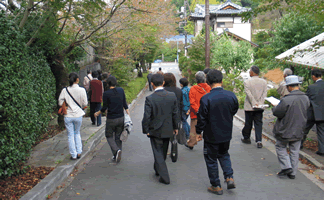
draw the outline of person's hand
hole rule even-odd
[[[190,113],[190,110],[188,110],[186,114],[187,115],[191,114]]]
[[[178,135],[178,129],[175,129],[174,132],[175,135]]]
[[[196,137],[197,142],[201,141],[202,139],[202,135],[201,134],[197,134]]]
[[[101,113],[101,111],[97,111],[99,112],[94,113],[94,117],[98,117]]]

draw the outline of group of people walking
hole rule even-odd
[[[228,190],[236,187],[234,180],[234,174],[229,153],[230,143],[232,138],[233,118],[239,108],[239,104],[237,98],[233,92],[223,89],[223,74],[218,70],[209,68],[195,73],[195,80],[197,84],[189,88],[189,82],[185,77],[179,80],[181,88],[176,87],[176,77],[171,73],[163,73],[160,69],[158,73],[148,75],[150,90],[154,92],[146,97],[142,122],[142,132],[149,137],[154,157],[153,168],[161,183],[170,184],[170,179],[166,163],[168,149],[171,138],[177,135],[180,127],[184,129],[187,139],[187,147],[191,149],[200,141],[204,139],[203,152],[209,178],[211,185],[207,190],[218,195],[223,194],[219,176],[218,163],[220,163]],[[291,69],[285,69],[284,73],[285,81],[279,85],[278,91],[281,95],[281,102],[272,108],[273,114],[277,119],[272,132],[277,140],[275,146],[281,170],[277,176],[286,176],[291,179],[295,178],[298,167],[299,152],[310,128],[316,123],[318,139],[318,155],[324,156],[324,120],[323,116],[324,106],[323,96],[324,92],[324,83],[321,78],[321,71],[316,69],[312,70],[312,78],[315,83],[309,86],[306,93],[300,91],[300,82],[298,76],[292,75]],[[100,81],[98,72],[90,72],[85,78],[84,89],[79,86],[79,76],[75,73],[70,73],[69,78],[70,85],[62,90],[59,99],[59,106],[65,101],[68,106],[67,113],[64,119],[67,130],[71,159],[81,158],[82,148],[80,129],[84,113],[83,109],[88,103],[88,97],[90,92],[90,105],[92,125],[101,126],[101,114],[108,110],[105,134],[113,155],[112,159],[117,162],[121,161],[122,145],[120,136],[124,128],[124,119],[126,112],[129,116],[129,112],[124,90],[117,86],[117,79],[113,76],[109,75]],[[250,71],[251,78],[244,82],[246,97],[244,104],[245,118],[245,124],[242,130],[242,143],[251,144],[251,132],[254,123],[256,148],[262,148],[262,122],[265,99],[267,95],[267,82],[259,76],[260,72],[258,66],[251,66]],[[191,119],[190,126],[187,122],[189,115]],[[286,150],[289,145],[289,154]]]
[[[155,174],[160,177],[159,181],[169,185],[170,180],[165,162],[170,138],[179,131],[179,123],[180,119],[188,137],[187,147],[192,149],[200,140],[204,139],[203,151],[211,186],[208,190],[219,195],[223,194],[218,172],[218,161],[224,173],[224,178],[229,190],[235,187],[230,157],[228,152],[232,136],[233,116],[237,113],[239,106],[235,94],[222,88],[222,73],[214,69],[205,69],[196,73],[195,76],[197,84],[188,89],[188,81],[185,77],[179,80],[182,88],[182,97],[178,89],[174,88],[175,84],[170,89],[170,82],[175,83],[170,73],[163,74],[159,73],[150,75],[149,82],[155,92],[146,98],[144,116],[142,121],[143,133],[150,137],[155,161],[154,166]],[[306,94],[301,91],[299,77],[292,74],[291,69],[285,69],[284,74],[285,80],[279,85],[278,92],[281,96],[280,104],[274,105],[272,110],[277,119],[272,132],[277,140],[275,146],[281,170],[277,176],[285,176],[294,180],[298,169],[299,151],[310,128],[315,124],[317,125],[318,145],[317,154],[323,156],[324,152],[323,118],[324,98],[324,83],[321,78],[321,71],[317,69],[312,70],[312,78],[315,83],[309,86]],[[254,123],[256,148],[263,148],[262,137],[263,113],[265,108],[264,103],[267,96],[267,82],[259,77],[260,71],[257,66],[251,66],[250,71],[251,78],[244,82],[246,97],[244,104],[245,118],[245,124],[242,130],[242,143],[251,144],[251,133]],[[189,113],[191,118],[190,128],[186,124]],[[289,146],[289,153],[286,151]]]
[[[101,74],[100,70],[91,72],[88,68],[83,84],[84,88],[79,86],[79,76],[75,73],[70,73],[69,78],[70,86],[63,89],[60,94],[58,103],[61,107],[64,101],[65,101],[68,107],[67,110],[67,114],[63,117],[68,135],[69,148],[72,160],[75,160],[81,157],[82,151],[82,143],[80,134],[80,130],[82,123],[82,118],[85,114],[84,109],[88,104],[88,99],[90,102],[90,114],[92,125],[101,126],[101,115],[108,110],[106,117],[106,125],[105,136],[113,154],[113,160],[120,163],[122,150],[122,143],[120,137],[124,129],[124,117],[125,113],[129,115],[128,107],[124,90],[117,86],[117,78],[107,73]]]

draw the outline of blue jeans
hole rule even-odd
[[[220,164],[223,171],[224,179],[229,178],[233,178],[233,170],[231,164],[230,156],[228,152],[229,148],[230,142],[221,143],[219,144],[213,144],[204,142],[204,156],[211,185],[215,187],[219,186],[220,188],[221,186],[219,176],[217,159],[218,160]]]
[[[186,135],[186,138],[189,139],[190,133],[190,127],[187,121],[189,115],[185,115],[187,114],[183,111],[182,112],[182,119],[181,117],[182,122],[182,126],[185,131]]]
[[[82,142],[80,134],[80,130],[82,122],[82,117],[75,118],[69,117],[65,117],[64,120],[66,128],[68,135],[69,150],[72,157],[75,158],[77,157],[77,154],[81,154],[82,152]]]

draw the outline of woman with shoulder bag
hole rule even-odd
[[[64,117],[64,121],[68,135],[69,150],[71,155],[71,159],[74,160],[81,157],[82,149],[82,143],[80,134],[80,130],[82,122],[82,118],[85,114],[82,108],[88,105],[86,90],[78,85],[79,81],[79,76],[75,73],[69,73],[69,82],[70,86],[63,88],[59,97],[58,102],[59,106],[62,106],[63,102],[65,101],[67,105],[67,113]]]
[[[109,76],[107,81],[109,88],[108,90],[104,92],[103,97],[103,105],[102,109],[94,114],[95,117],[106,111],[108,109],[106,120],[106,129],[105,133],[107,140],[108,144],[110,145],[113,156],[112,160],[116,161],[117,163],[121,161],[122,145],[122,141],[119,139],[124,129],[124,108],[129,116],[130,115],[127,104],[124,90],[120,87],[116,87],[117,83],[117,79],[113,76]]]

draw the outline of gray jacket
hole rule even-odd
[[[274,126],[273,131],[276,139],[282,141],[297,141],[303,139],[303,132],[306,125],[307,119],[307,110],[310,106],[310,102],[306,94],[298,90],[295,90],[283,97],[278,105],[272,109],[273,115],[277,117],[277,120]]]

